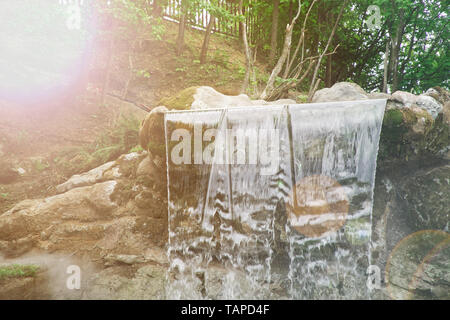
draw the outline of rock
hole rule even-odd
[[[55,190],[59,193],[63,193],[77,187],[89,186],[100,182],[122,178],[122,176],[129,176],[133,174],[136,168],[136,163],[145,157],[147,153],[139,153],[136,152],[120,156],[116,161],[108,162],[85,173],[73,176],[67,181],[57,186]]]
[[[127,154],[122,155],[115,161],[114,166],[105,171],[103,175],[103,180],[112,180],[125,177],[129,178],[134,176],[135,174],[138,163],[147,156],[147,152],[135,152]]]
[[[98,220],[111,212],[117,205],[111,200],[111,196],[114,191],[117,182],[113,181],[108,182],[100,183],[93,186],[76,188],[69,191],[63,194],[54,196],[39,200],[26,200],[21,202],[5,213],[0,216],[0,240],[10,240],[23,238],[33,234],[37,234],[53,225],[57,228],[63,228],[62,222],[67,221],[83,221],[88,222]]]
[[[153,159],[145,152],[122,155],[117,160],[71,178],[60,187],[60,191],[69,190],[44,199],[27,200],[20,202],[8,211],[0,215],[0,253],[9,256],[18,256],[36,248],[47,251],[83,251],[97,258],[109,254],[136,255],[140,256],[148,248],[165,244],[167,240],[167,188],[165,180],[166,174],[155,176],[154,171],[149,172],[141,165],[140,176],[136,175],[140,163],[153,166]]]
[[[450,101],[450,92],[441,87],[437,87],[439,86],[428,89],[425,94],[433,98],[439,103],[442,105],[446,105],[444,104]]]
[[[442,105],[429,95],[423,95],[417,96],[411,93],[402,91],[397,91],[392,94],[391,99],[398,108],[411,108],[417,106],[422,109],[425,110],[435,119],[442,110]]]
[[[169,110],[165,106],[161,106],[153,109],[146,117],[143,121],[140,130],[139,138],[140,144],[144,150],[147,150],[153,154],[165,158],[165,154],[166,150],[165,146],[164,125],[164,113]]]
[[[401,240],[391,253],[386,268],[387,289],[392,299],[399,299],[404,300],[408,299],[447,300],[450,298],[450,274],[447,269],[450,263],[450,235],[445,232],[431,230],[427,230],[412,234]]]
[[[108,268],[100,272],[90,280],[88,287],[89,289],[86,293],[86,299],[130,300],[146,300],[165,299],[166,272],[164,267],[152,265],[147,265],[138,269],[132,277],[127,277],[123,276],[124,272],[121,272],[121,267],[114,267]]]
[[[140,163],[138,167],[136,172],[136,176],[152,177],[155,176],[164,175],[167,173],[166,172],[158,168],[158,167],[149,156],[143,159]]]
[[[334,85],[330,88],[321,89],[316,92],[313,98],[312,102],[316,103],[321,102],[342,101],[363,100],[367,100],[368,96],[362,88],[356,84],[347,82],[339,82]]]
[[[161,265],[168,265],[169,261],[168,262],[167,252],[164,250],[160,248],[147,248],[145,251],[144,255],[145,261],[150,262],[155,262]]]
[[[403,180],[397,189],[397,194],[403,202],[405,213],[408,217],[407,219],[409,226],[415,230],[427,229],[442,230],[449,230],[450,226],[450,190],[450,165],[447,165],[416,174]]]
[[[111,161],[80,175],[76,175],[72,176],[69,180],[55,187],[58,193],[62,193],[70,190],[77,187],[82,187],[91,185],[101,181],[105,172],[115,165],[115,161]]]
[[[443,115],[444,123],[448,125],[450,125],[450,101],[446,102],[443,108]]]
[[[397,91],[392,94],[392,100],[394,100],[401,103],[403,107],[410,107],[414,104],[416,103],[417,97],[417,96],[411,93],[402,91]]]
[[[436,125],[431,116],[425,111],[417,107],[412,108],[394,109],[387,110],[384,117],[380,140],[379,158],[381,162],[385,160],[402,159],[404,160],[414,156],[428,152],[434,148],[433,144],[439,141],[428,141],[427,136],[433,129]]]
[[[425,95],[421,95],[417,98],[416,103],[416,105],[425,110],[435,119],[442,110],[443,108],[444,107],[433,98],[429,96]]]
[[[199,110],[204,109],[219,108],[241,106],[247,106],[252,105],[252,101],[247,95],[243,94],[236,96],[227,96],[220,93],[210,87],[198,87],[194,96],[194,100],[189,108],[192,110]]]
[[[368,94],[369,99],[390,99],[393,97],[390,94],[378,92],[373,92]]]
[[[106,261],[105,265],[110,266],[108,265],[112,265],[116,263],[122,263],[131,265],[134,264],[142,263],[146,260],[141,256],[137,255],[131,255],[117,254],[119,255],[113,254],[109,254],[103,259]]]

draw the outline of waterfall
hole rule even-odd
[[[168,112],[165,116],[169,210],[169,231],[168,254],[170,264],[167,293],[169,298],[202,299],[345,299],[368,298],[365,272],[370,263],[370,244],[373,192],[379,139],[386,100],[361,101],[277,106],[267,106]]]

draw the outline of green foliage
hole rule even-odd
[[[149,71],[141,69],[135,69],[134,71],[136,75],[137,76],[142,78],[149,79],[151,76]]]
[[[138,145],[134,147],[129,150],[129,153],[135,153],[135,152],[139,153],[145,150],[139,145]]]
[[[37,273],[39,270],[39,266],[33,265],[26,265],[12,264],[14,265],[0,266],[0,281],[5,279],[18,278],[31,277],[35,277]]]
[[[227,52],[223,50],[217,50],[214,52],[213,61],[221,65],[226,68],[228,67],[229,62],[230,58],[230,54]]]
[[[115,29],[109,30],[103,30],[106,32],[112,32],[115,34],[121,33],[124,38],[136,33],[139,34],[146,33],[146,31],[150,31],[150,35],[157,40],[161,40],[165,30],[161,17],[156,17],[152,15],[151,9],[145,1],[119,0],[112,0],[109,5],[99,2],[95,4],[100,12],[107,17],[111,18],[117,23],[114,23]]]

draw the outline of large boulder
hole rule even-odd
[[[433,98],[442,105],[443,105],[448,101],[450,101],[450,92],[443,88],[438,86],[428,89],[424,95],[425,95],[429,96]]]
[[[386,275],[387,291],[391,299],[404,299],[446,300],[450,299],[450,274],[448,270],[450,263],[450,235],[446,232],[431,230],[425,230],[411,234],[400,241],[392,251],[386,266]]]
[[[322,89],[317,91],[314,96],[312,102],[316,103],[321,102],[343,101],[360,100],[367,100],[368,96],[364,90],[358,85],[354,83],[346,82],[340,82],[335,84],[330,88]]]
[[[416,105],[420,108],[427,111],[431,116],[435,119],[438,115],[443,109],[443,105],[436,101],[433,97],[425,95],[419,95],[416,101]]]
[[[164,124],[164,115],[168,110],[165,106],[160,106],[153,109],[146,117],[143,121],[141,125],[139,136],[140,145],[146,150],[150,151],[152,154],[165,159],[165,147]]]
[[[388,162],[408,161],[425,157],[434,156],[439,158],[450,159],[450,129],[449,125],[450,111],[448,111],[448,106],[450,94],[444,89],[437,87],[439,89],[430,89],[424,94],[418,96],[408,92],[400,91],[396,91],[391,95],[383,93],[373,93],[369,94],[369,98],[374,99],[383,98],[388,99],[386,111],[384,118],[380,144],[379,158],[382,165]]]
[[[449,286],[448,273],[450,241],[449,229],[450,201],[446,196],[450,191],[450,165],[429,158],[425,163],[410,163],[401,162],[391,167],[378,167],[374,196],[372,238],[372,264],[378,266],[382,271],[387,282],[382,290],[376,292],[375,297],[379,299],[448,299]]]
[[[443,109],[443,104],[438,101],[432,96],[425,94],[417,96],[411,93],[402,91],[395,91],[389,100],[389,107],[402,109],[403,108],[419,108],[426,111],[435,119],[438,115]]]
[[[383,122],[383,126],[381,134],[379,156],[381,160],[387,162],[400,159],[405,160],[423,153],[427,150],[426,146],[429,141],[425,138],[432,130],[435,123],[430,115],[425,111],[419,108],[404,108],[402,109],[391,109],[386,111]]]

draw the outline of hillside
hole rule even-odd
[[[71,92],[34,101],[16,101],[0,100],[0,176],[7,180],[0,185],[0,212],[3,212],[19,201],[54,194],[54,186],[73,175],[93,168],[107,161],[113,160],[137,146],[138,142],[137,135],[139,124],[146,113],[127,100],[153,108],[163,98],[171,95],[187,87],[204,85],[211,86],[226,94],[238,94],[242,81],[245,62],[238,40],[214,34],[211,39],[211,46],[206,64],[200,66],[198,59],[204,33],[194,29],[189,29],[186,34],[186,49],[180,57],[176,56],[174,45],[178,25],[164,20],[165,33],[160,41],[151,37],[138,43],[132,55],[134,72],[131,74],[128,62],[131,43],[118,43],[113,52],[111,68],[110,84],[104,105],[101,104],[101,94],[97,87],[102,84],[95,77],[104,70],[104,52],[99,52],[91,67],[91,75],[89,87],[85,93],[76,96]],[[121,96],[130,75],[131,79],[125,100],[115,97]]]

